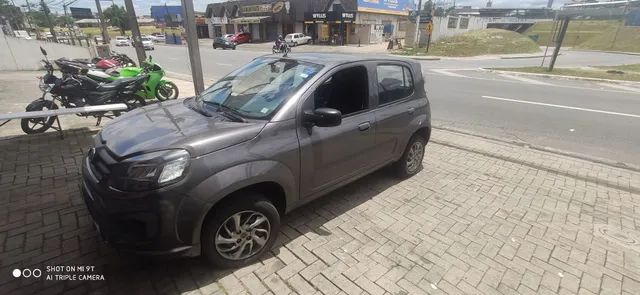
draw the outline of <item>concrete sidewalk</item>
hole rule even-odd
[[[436,129],[427,148],[422,171],[414,177],[401,181],[387,175],[384,171],[375,173],[295,211],[284,219],[279,239],[268,256],[259,262],[239,270],[216,270],[197,259],[157,260],[145,261],[120,255],[99,241],[79,192],[79,169],[83,155],[95,132],[87,129],[67,130],[66,140],[59,140],[53,133],[0,140],[0,293],[111,293],[270,294],[541,294],[636,294],[640,287],[640,233],[637,226],[640,222],[640,173],[460,133]],[[14,269],[40,269],[46,275],[47,265],[79,265],[96,266],[89,274],[98,275],[98,281],[62,281],[31,278],[14,278],[11,274]]]

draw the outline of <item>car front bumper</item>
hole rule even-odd
[[[82,168],[83,179],[81,189],[84,201],[94,221],[95,226],[103,240],[107,242],[116,249],[143,255],[165,255],[169,254],[184,255],[192,255],[193,246],[191,241],[183,241],[176,226],[177,218],[181,203],[186,196],[181,193],[170,190],[139,193],[122,192],[98,181],[91,170],[88,157],[84,157]]]

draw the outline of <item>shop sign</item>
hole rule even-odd
[[[405,16],[409,14],[409,11],[415,9],[415,4],[413,0],[358,0],[357,3],[358,11],[365,12],[386,14],[405,15]]]
[[[333,11],[328,11],[326,12],[305,12],[305,22],[310,23],[316,23],[337,22],[341,22],[350,23],[355,22],[356,12],[343,12],[341,13]]]
[[[249,14],[264,13],[268,13],[272,11],[272,5],[270,4],[263,4],[261,5],[254,5],[242,6],[240,9],[243,14]]]

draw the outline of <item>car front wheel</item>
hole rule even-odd
[[[280,225],[280,214],[274,205],[262,195],[256,193],[248,195],[236,194],[230,202],[226,202],[217,207],[213,215],[205,222],[202,237],[202,254],[214,265],[225,268],[238,268],[256,262],[264,253],[269,251],[276,239]]]
[[[427,141],[420,135],[414,135],[410,140],[402,156],[398,161],[394,163],[392,167],[398,177],[403,178],[407,178],[417,174],[422,166],[422,161],[424,157],[425,149]]]

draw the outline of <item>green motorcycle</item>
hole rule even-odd
[[[151,55],[149,58],[141,63],[141,67],[125,67],[113,70],[102,71],[90,70],[86,72],[86,76],[96,81],[109,83],[120,78],[135,77],[141,74],[146,74],[150,77],[135,94],[140,97],[146,100],[155,99],[162,101],[170,99],[175,99],[178,97],[179,93],[178,87],[172,82],[163,79],[165,72],[158,64],[153,62]]]

